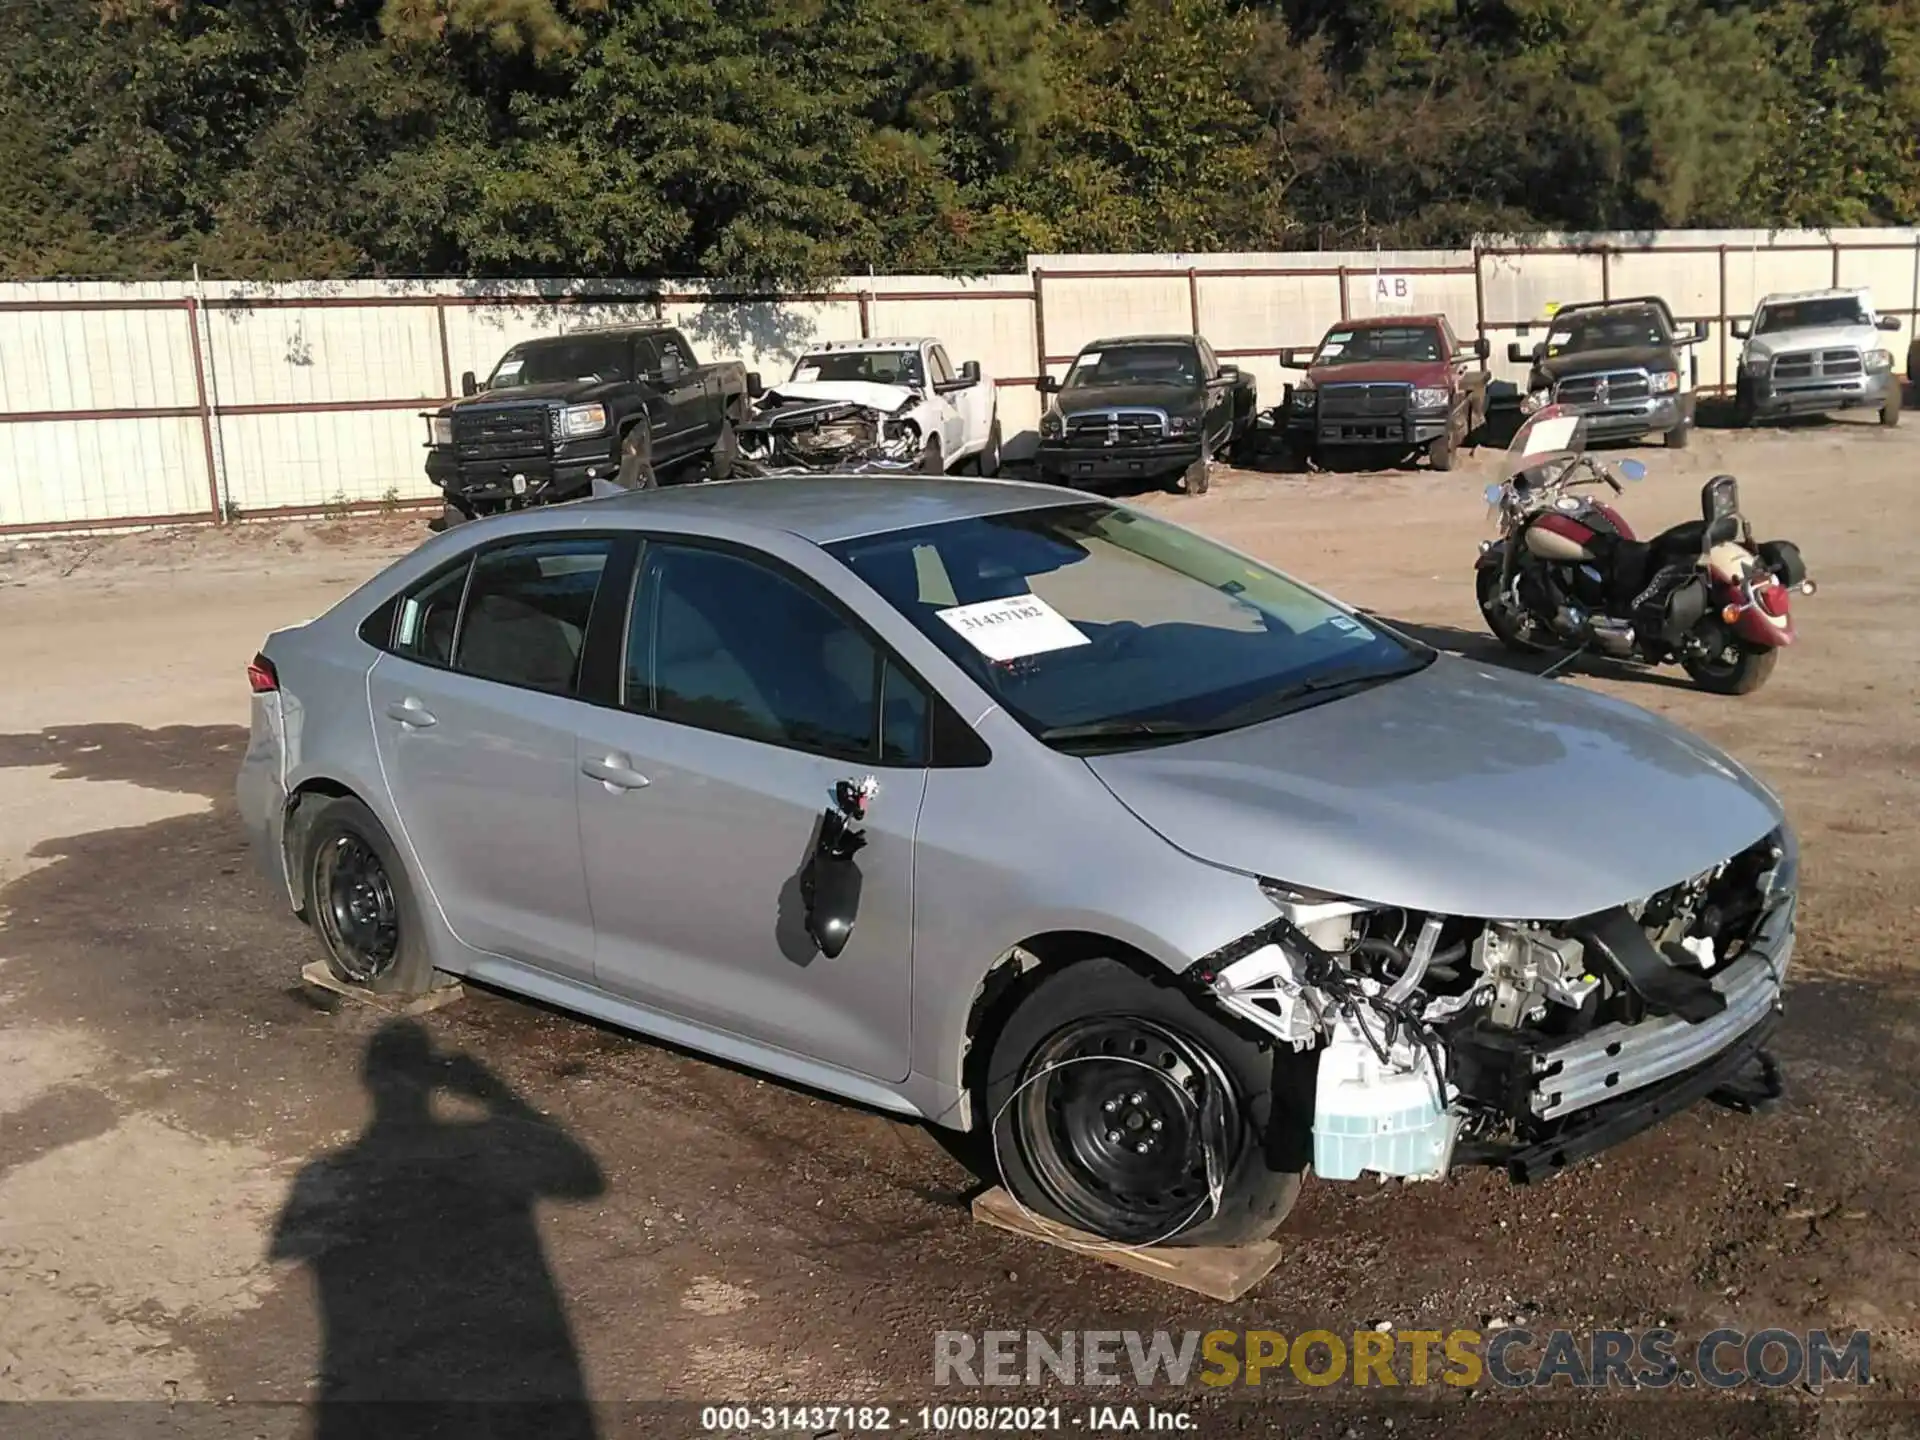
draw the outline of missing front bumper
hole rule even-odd
[[[1763,1046],[1778,1024],[1778,1012],[1769,1012],[1759,1023],[1706,1062],[1666,1082],[1580,1112],[1551,1138],[1528,1144],[1511,1146],[1479,1142],[1459,1146],[1454,1153],[1454,1165],[1487,1164],[1501,1166],[1514,1183],[1525,1184],[1547,1177],[1653,1127],[1703,1099],[1723,1097],[1732,1108],[1750,1110],[1775,1100],[1784,1092],[1780,1066]],[[1756,1083],[1741,1085],[1741,1074],[1754,1067],[1760,1072]]]

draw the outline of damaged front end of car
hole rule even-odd
[[[927,440],[919,423],[908,412],[914,407],[911,399],[894,413],[856,402],[784,399],[774,391],[753,416],[736,427],[741,460],[760,474],[805,473],[837,473],[918,469]]]
[[[1262,883],[1280,913],[1275,920],[1198,962],[1187,977],[1227,1013],[1278,1043],[1319,1054],[1313,1112],[1313,1169],[1325,1179],[1356,1179],[1363,1173],[1433,1179],[1472,1163],[1500,1165],[1518,1183],[1539,1179],[1651,1126],[1705,1097],[1748,1110],[1780,1095],[1779,1070],[1764,1046],[1780,1015],[1782,985],[1794,942],[1798,853],[1783,826],[1720,864],[1644,899],[1572,920],[1548,922],[1416,914]]]

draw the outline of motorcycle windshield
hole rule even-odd
[[[1507,453],[1507,474],[1514,474],[1537,469],[1553,461],[1576,456],[1585,449],[1587,438],[1587,422],[1585,417],[1558,405],[1548,405],[1529,416],[1516,434]]]

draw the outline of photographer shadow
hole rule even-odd
[[[578,1351],[538,1233],[535,1205],[543,1199],[586,1199],[604,1193],[605,1181],[592,1153],[485,1067],[465,1054],[440,1055],[417,1020],[385,1024],[368,1045],[362,1072],[375,1108],[370,1122],[352,1144],[308,1163],[299,1175],[273,1234],[272,1258],[302,1262],[311,1272],[322,1324],[315,1435],[322,1440],[389,1435],[535,1436],[583,1440],[596,1433]],[[479,1108],[480,1119],[444,1118],[434,1112],[437,1092]]]

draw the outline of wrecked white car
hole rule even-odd
[[[902,470],[938,474],[960,470],[991,476],[999,471],[1000,433],[994,382],[971,360],[954,369],[941,342],[925,337],[832,342],[800,356],[789,379],[763,396],[753,416],[737,426],[741,458],[758,474]]]

